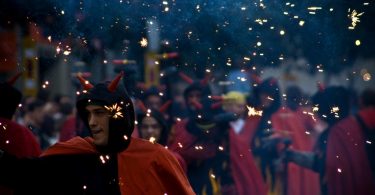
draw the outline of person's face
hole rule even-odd
[[[192,105],[194,104],[192,103],[193,101],[200,102],[202,94],[201,92],[197,90],[194,90],[189,93],[188,94],[187,98],[187,102],[190,107],[194,107]]]
[[[148,116],[144,117],[140,124],[140,130],[142,138],[145,139],[149,140],[151,137],[155,138],[156,143],[160,138],[162,128],[156,119],[152,117],[146,117]]]
[[[148,97],[147,98],[145,102],[146,106],[146,107],[151,108],[157,110],[161,107],[162,103],[162,98],[161,100],[160,96],[152,95]]]
[[[109,113],[104,107],[96,105],[89,105],[85,108],[88,112],[88,122],[94,141],[93,143],[98,146],[105,146],[108,144],[109,130]]]
[[[241,103],[233,102],[230,102],[226,103],[224,107],[223,107],[225,111],[232,113],[240,117],[243,117],[246,111],[246,105]]]

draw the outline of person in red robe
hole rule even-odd
[[[122,76],[122,72],[112,83],[100,83],[94,86],[84,79],[79,77],[84,88],[77,100],[77,112],[91,132],[91,137],[82,138],[76,137],[64,142],[57,143],[45,151],[40,158],[34,159],[17,158],[1,150],[0,151],[0,183],[21,191],[19,194],[194,194],[182,169],[172,154],[161,145],[155,144],[136,138],[130,138],[134,128],[135,118],[133,104],[125,89],[118,84]]]
[[[254,156],[257,161],[263,176],[269,187],[269,194],[297,195],[301,194],[308,195],[312,195],[319,194],[319,179],[318,175],[310,170],[282,161],[282,157],[278,152],[284,148],[289,147],[308,151],[313,149],[313,138],[308,134],[306,134],[306,127],[300,119],[298,115],[289,108],[282,105],[281,97],[277,80],[273,78],[269,78],[260,83],[254,90],[254,99],[257,104],[253,106],[262,112],[262,116],[250,116],[253,126],[250,145]]]
[[[162,113],[157,110],[152,109],[148,109],[147,111],[141,112],[137,115],[138,128],[137,129],[140,136],[139,137],[154,143],[157,143],[167,148],[169,148],[168,144],[170,128]],[[184,159],[176,152],[171,151],[171,152],[176,158],[179,162],[181,167],[183,168],[185,172],[187,171],[187,167]]]
[[[12,86],[15,81],[19,75],[16,75],[15,77],[6,82],[0,84],[0,148],[5,151],[13,155],[21,158],[24,157],[36,157],[40,155],[41,149],[39,144],[30,130],[25,127],[18,124],[11,120],[22,99],[22,94],[17,89]],[[0,194],[5,195],[9,195],[13,194],[12,190],[4,186],[0,186]]]
[[[293,162],[299,165],[318,171],[320,175],[323,195],[339,195],[370,194],[375,194],[374,165],[373,156],[374,152],[373,147],[371,150],[371,141],[374,135],[375,119],[374,101],[372,99],[366,107],[362,109],[354,116],[349,116],[350,110],[348,93],[346,89],[342,87],[330,87],[317,93],[313,98],[314,104],[318,106],[318,113],[321,118],[328,123],[328,128],[320,135],[314,153],[310,153],[292,150],[287,152],[288,158]],[[366,94],[361,99],[365,99],[370,95]],[[374,98],[374,92],[372,92],[372,98]]]
[[[231,194],[250,195],[254,194],[266,195],[266,187],[262,180],[260,173],[257,169],[247,146],[236,136],[234,132],[229,130],[229,121],[233,120],[233,114],[223,113],[222,110],[212,108],[213,103],[206,97],[202,97],[201,101],[190,100],[190,103],[196,106],[190,110],[191,114],[190,118],[183,120],[175,125],[176,131],[176,136],[174,141],[170,148],[174,151],[178,151],[188,164],[188,177],[195,192],[202,195],[209,194]]]
[[[253,125],[255,124],[247,114],[246,100],[246,96],[243,93],[235,91],[231,91],[226,94],[222,96],[223,102],[223,109],[227,112],[235,114],[236,118],[236,120],[229,122],[230,127],[230,131],[233,131],[234,133],[238,138],[238,139],[242,140],[244,144],[248,145],[249,148],[250,146],[250,140],[252,133]]]

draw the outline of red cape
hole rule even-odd
[[[118,154],[118,165],[120,188],[121,194],[194,194],[186,177],[183,170],[179,165],[177,161],[170,152],[159,144],[155,144],[136,138],[132,138],[129,147],[124,151]],[[42,156],[61,154],[71,154],[96,153],[96,151],[91,138],[84,138],[76,137],[66,142],[58,143],[48,149]]]
[[[245,123],[240,133],[239,134],[235,134],[238,138],[240,140],[249,147],[255,132],[254,129],[257,128],[258,122],[259,124],[260,117],[256,116],[250,116],[252,117],[248,117],[245,119]],[[234,131],[233,128],[232,131]]]
[[[36,157],[40,155],[41,149],[39,145],[34,136],[30,130],[8,119],[0,118],[0,149],[1,149],[11,154],[21,158],[24,157]],[[1,186],[0,187],[0,194],[3,195],[12,194],[10,190]]]
[[[271,121],[272,127],[276,132],[280,134],[285,135],[290,138],[292,142],[291,147],[296,150],[311,151],[313,147],[313,137],[305,133],[306,128],[300,119],[299,115],[287,108],[281,108],[271,116]],[[320,190],[319,175],[307,169],[303,168],[289,162],[287,176],[288,174],[287,187],[287,191],[288,195],[313,195],[320,194]],[[260,121],[261,117],[257,116],[252,116],[246,121],[253,124],[248,124],[247,127],[251,129],[247,134],[251,136],[245,139],[250,143],[252,139],[253,139]],[[276,188],[274,191],[277,193],[282,193],[281,183],[286,181],[281,175],[277,175]]]
[[[366,142],[361,128],[355,117],[351,116],[341,121],[331,128],[327,143],[326,166],[326,174],[328,193],[330,195],[346,195],[375,194],[375,187],[374,176],[372,175],[365,147]],[[367,127],[375,129],[375,108],[370,108],[359,112],[360,117],[362,118]]]
[[[251,154],[246,144],[243,143],[234,133],[235,132],[230,131],[229,137],[230,147],[230,162],[232,176],[236,187],[236,191],[237,191],[239,195],[265,195],[267,190],[260,173],[257,169]],[[186,128],[187,120],[183,120],[175,125],[175,139],[172,145],[171,144],[171,149],[180,153],[188,163],[197,160],[202,160],[206,159],[211,158],[215,155],[218,149],[218,146],[214,144],[209,144],[199,143],[205,150],[196,150],[194,145],[197,139],[196,137],[188,132]]]
[[[272,126],[276,131],[280,131],[281,134],[287,134],[291,139],[292,143],[290,147],[296,150],[303,151],[312,151],[314,143],[313,144],[314,139],[312,135],[306,134],[307,128],[301,120],[299,115],[288,108],[283,107],[273,114],[271,118]],[[313,195],[320,194],[320,190],[319,175],[312,171],[291,163],[288,163],[288,174],[287,189],[288,195]]]

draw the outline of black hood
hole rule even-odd
[[[263,108],[263,111],[265,115],[274,113],[275,112],[281,107],[281,99],[278,82],[277,81],[276,79],[271,77],[265,80],[260,84],[256,87],[254,89],[254,94],[256,103],[258,107],[261,107],[260,95],[262,94],[266,94],[270,97],[273,98],[272,104],[268,107],[267,108]]]
[[[78,97],[76,105],[78,114],[84,122],[84,123],[89,129],[88,118],[88,113],[85,108],[89,104],[93,104],[105,106],[112,108],[117,105],[121,110],[122,117],[115,117],[113,114],[110,118],[109,125],[109,132],[108,145],[104,147],[97,147],[98,150],[103,153],[116,153],[124,150],[128,147],[134,127],[135,117],[133,104],[128,94],[123,86],[119,85],[114,92],[110,92],[107,87],[109,82],[104,83],[100,83],[96,85],[85,93],[81,93]]]
[[[319,116],[326,116],[324,117],[320,117],[324,120],[330,125],[332,125],[336,123],[342,119],[347,117],[349,115],[350,111],[350,100],[349,93],[347,89],[341,86],[332,86],[325,89],[319,91],[315,94],[313,95],[312,100],[313,104],[319,107],[318,112]],[[336,107],[340,109],[336,112],[332,111],[334,107]]]

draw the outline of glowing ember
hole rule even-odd
[[[371,79],[371,74],[369,73],[365,73],[363,76],[363,80],[366,81],[370,81]]]
[[[67,56],[68,55],[72,52],[68,51],[64,51],[63,54]]]
[[[156,141],[155,137],[150,137],[149,140],[151,143],[155,143]]]
[[[248,116],[262,116],[262,112],[264,111],[259,111],[257,110],[253,107],[247,106],[248,112]]]
[[[361,45],[361,41],[360,40],[356,40],[355,43],[356,47],[357,46]]]
[[[337,113],[339,111],[339,107],[332,107],[331,109],[331,113]]]
[[[312,107],[312,111],[314,112],[318,112],[319,110],[319,109],[318,105],[314,105],[316,106]]]
[[[147,47],[148,44],[148,40],[146,38],[141,38],[143,39],[139,42],[141,46],[142,47]]]

